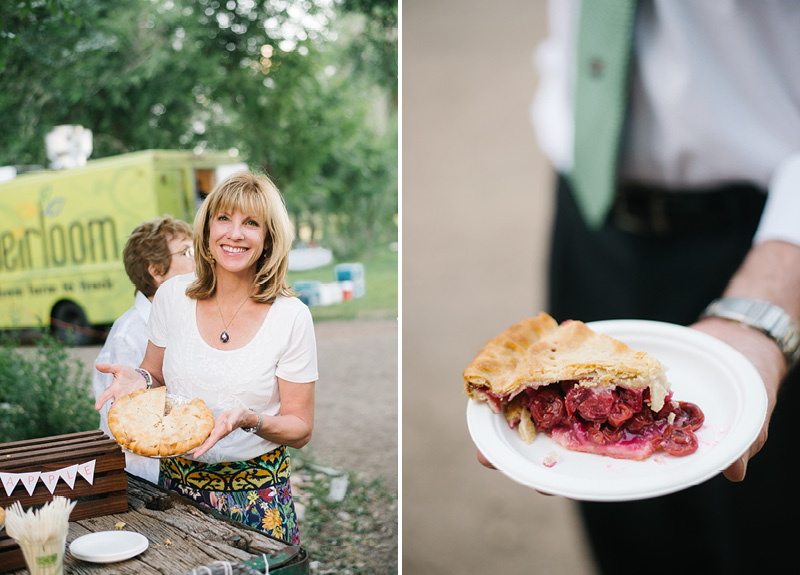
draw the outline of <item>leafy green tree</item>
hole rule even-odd
[[[358,69],[363,73],[372,76],[391,93],[396,105],[398,89],[398,6],[397,0],[342,0],[342,10],[346,13],[362,15],[364,31],[350,46],[350,53]]]
[[[238,149],[245,160],[268,171],[282,188],[297,222],[323,222],[317,228],[354,233],[357,228],[333,223],[378,214],[387,220],[368,229],[390,229],[397,210],[397,184],[387,186],[385,174],[397,171],[396,80],[396,2],[346,3],[344,12],[330,0],[150,0],[24,0],[20,3],[3,3],[0,48],[0,164],[46,164],[43,136],[58,124],[79,124],[93,130],[95,158],[144,149]],[[347,237],[340,243],[346,251],[365,241]],[[366,193],[387,196],[354,201]],[[375,161],[392,164],[375,170]],[[355,197],[346,201],[341,196],[350,193]],[[338,212],[360,208],[365,212]]]

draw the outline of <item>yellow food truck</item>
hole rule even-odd
[[[95,327],[109,325],[134,303],[135,290],[124,269],[122,254],[128,235],[143,221],[167,214],[191,223],[198,204],[224,173],[245,167],[229,154],[220,152],[196,154],[191,151],[149,150],[89,161],[82,167],[64,170],[26,173],[0,184],[0,330],[21,330],[51,326],[56,334],[72,343],[89,343],[100,333]]]

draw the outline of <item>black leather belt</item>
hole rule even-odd
[[[762,190],[749,184],[733,184],[708,190],[676,191],[656,187],[628,184],[619,184],[617,196],[611,211],[609,223],[621,230],[639,235],[665,236],[692,233],[717,233],[757,222],[762,212],[766,196]]]

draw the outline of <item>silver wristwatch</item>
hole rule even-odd
[[[800,333],[788,314],[781,308],[768,302],[756,299],[736,297],[714,299],[701,315],[701,319],[707,317],[719,317],[729,319],[760,330],[775,341],[786,358],[788,368],[791,369],[800,359]]]

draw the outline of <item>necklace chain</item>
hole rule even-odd
[[[236,316],[250,298],[248,296],[237,309],[236,311],[228,322],[226,322],[222,313],[221,307],[217,296],[215,296],[215,300],[217,304],[218,309],[224,328],[220,335],[220,341],[223,343],[227,343],[231,337],[227,331],[227,328],[234,320]]]

